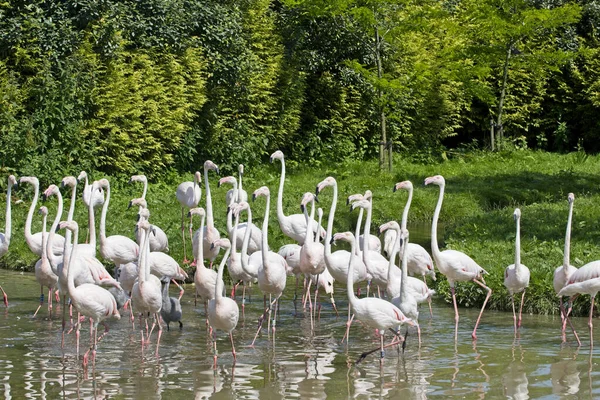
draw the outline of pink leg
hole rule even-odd
[[[476,332],[478,326],[482,315],[486,305],[490,297],[492,292],[491,288],[490,288],[483,283],[478,281],[477,279],[473,279],[473,281],[488,291],[483,305],[480,312],[474,329],[472,334],[472,338],[475,340],[477,339]]]
[[[518,323],[517,322],[517,327],[520,328],[522,323],[522,311],[526,289],[524,289],[522,296],[519,312]]]
[[[342,340],[342,344],[345,338],[348,345],[349,340],[349,335],[350,327],[354,318],[354,315],[351,315],[351,308],[349,304],[348,315],[348,317],[346,325],[346,331],[344,336]]]
[[[452,296],[455,313],[455,323],[458,323],[459,319],[459,317],[456,299],[455,292],[454,284],[453,282],[450,288]]]
[[[593,348],[593,323],[592,321],[594,304],[595,298],[595,294],[591,296],[591,302],[589,319],[588,323],[590,334],[590,347]]]
[[[232,348],[232,353],[234,362],[235,364],[236,358],[236,353],[234,343],[232,332],[229,333],[229,334],[231,342]]]
[[[181,299],[184,293],[184,290],[182,286],[177,283],[174,279],[170,280],[180,289],[179,296],[178,295],[178,300],[182,300]]]
[[[257,331],[253,340],[250,346],[250,347],[254,347],[255,340],[256,340],[264,322],[265,316],[269,315],[268,316],[269,320],[270,318],[270,312],[272,305],[273,307],[274,302],[270,303],[270,304],[268,308],[266,308],[264,312],[259,319],[259,325]],[[277,301],[278,297],[277,299],[274,301]]]
[[[52,294],[53,288],[49,288],[48,299],[48,310],[51,317],[52,309]]]
[[[216,371],[217,367],[217,357],[218,359],[217,347],[216,332],[215,335],[213,339],[214,351],[214,363],[213,367]]]
[[[514,299],[514,295],[511,295],[511,301],[513,313],[513,318],[514,332],[516,336],[517,330],[517,320],[515,308]]]
[[[158,322],[158,334],[156,350],[156,355],[158,358],[159,352],[159,346],[162,333],[162,325],[160,322],[161,319],[160,314],[156,313],[155,316],[155,318]]]
[[[332,306],[336,314],[336,317],[339,317],[339,313],[336,306],[335,300],[332,292],[331,295],[331,300]]]
[[[34,314],[32,318],[35,318],[38,312],[42,306],[43,304],[44,299],[43,286],[41,288],[40,303]]]

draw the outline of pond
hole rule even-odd
[[[432,319],[426,306],[421,309],[422,344],[419,348],[414,331],[409,331],[406,348],[403,354],[389,347],[382,365],[377,351],[357,365],[353,364],[362,352],[377,347],[379,342],[373,331],[357,323],[352,325],[349,346],[340,343],[345,330],[346,292],[340,287],[336,287],[336,303],[341,311],[337,318],[328,300],[324,299],[320,320],[316,322],[314,335],[310,331],[310,321],[300,307],[296,311],[293,300],[293,279],[288,280],[288,289],[283,296],[274,347],[264,329],[254,348],[247,347],[254,336],[263,302],[256,286],[251,289],[251,300],[234,333],[238,361],[233,363],[229,338],[222,332],[218,332],[219,366],[213,370],[213,353],[205,322],[203,306],[194,307],[193,286],[187,285],[183,300],[183,330],[172,324],[170,331],[164,330],[157,357],[155,353],[156,333],[151,337],[151,345],[141,349],[139,327],[132,329],[127,310],[120,321],[110,321],[110,332],[99,345],[95,368],[81,369],[82,354],[77,359],[74,334],[66,335],[65,346],[61,349],[61,308],[55,308],[50,318],[45,304],[36,318],[31,318],[39,302],[39,288],[32,274],[1,270],[0,283],[9,294],[10,307],[0,311],[0,391],[5,399],[42,398],[138,398],[144,399],[233,398],[412,398],[446,398],[450,396],[469,398],[599,398],[600,390],[598,375],[598,350],[590,351],[586,318],[575,318],[574,322],[580,333],[585,347],[577,348],[573,340],[561,346],[558,317],[525,314],[520,336],[514,336],[511,313],[484,312],[476,343],[469,337],[479,310],[462,308],[457,333],[454,325],[452,308],[439,300],[434,302]],[[83,323],[81,339],[81,354],[88,348],[89,324]]]

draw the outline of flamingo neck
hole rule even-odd
[[[262,250],[261,248],[263,263],[263,268],[268,271],[268,224],[269,220],[270,202],[270,195],[266,195],[266,200],[265,214],[262,228]]]
[[[366,264],[367,262],[369,249],[370,229],[372,209],[372,204],[370,199],[369,204],[369,205],[367,209],[367,213],[366,218],[363,234],[363,260]]]
[[[309,246],[314,243],[313,228],[315,209],[315,203],[313,199],[311,202],[311,211],[310,215],[307,220],[307,227],[306,231],[304,244],[305,246]],[[304,208],[305,212],[305,216],[307,216],[306,209],[306,207]]]
[[[243,189],[242,186],[242,180],[243,174],[239,172],[238,171],[239,181],[239,191],[237,193],[237,200],[239,203],[240,199],[241,193]]]
[[[330,244],[332,234],[334,218],[337,204],[337,198],[338,194],[337,185],[337,181],[333,185],[333,197],[328,218],[327,229],[326,233],[325,246],[325,257],[331,257],[331,242]]]
[[[198,244],[196,248],[196,252],[195,256],[197,265],[197,268],[201,269],[205,269],[203,254],[204,229],[205,225],[205,217],[203,214],[201,217],[201,222],[199,232]]]
[[[6,205],[6,209],[5,228],[5,232],[6,242],[10,242],[12,230],[11,211],[11,200],[12,184],[10,180],[10,178],[8,182]]]
[[[42,250],[41,259],[43,260],[47,260],[48,258],[46,254],[47,248],[47,215],[43,215],[42,226]],[[66,239],[66,234],[65,236],[65,241]]]
[[[445,274],[445,265],[441,261],[441,253],[439,249],[437,238],[437,227],[443,201],[445,185],[443,184],[438,186],[440,186],[440,190],[437,204],[435,209],[432,223],[431,234],[431,242],[432,254],[438,267],[443,274]]]
[[[94,248],[94,252],[95,252],[97,237],[96,238],[95,223],[95,212],[93,204],[94,203],[90,200],[88,207],[88,222],[89,240],[89,244]]]
[[[73,237],[72,256],[63,259],[63,271],[64,269],[64,265],[67,265],[67,281],[68,293],[72,296],[75,291],[74,278],[74,271],[75,267],[73,264],[74,256],[78,246],[78,233],[79,229],[75,228],[73,231]]]
[[[563,272],[565,275],[565,277],[568,277],[568,272],[570,264],[570,247],[571,233],[572,223],[573,205],[573,201],[569,205],[569,211],[567,224],[565,236],[564,255],[563,262]]]
[[[521,261],[520,248],[520,218],[516,218],[516,228],[515,249],[515,269],[518,270],[520,266]]]
[[[224,296],[222,295],[223,289],[223,275],[224,267],[231,251],[231,246],[226,249],[226,250],[224,255],[220,263],[218,268],[217,279],[215,286],[215,299],[220,299]]]
[[[390,256],[388,265],[387,282],[388,287],[393,284],[392,273],[392,271],[395,266],[395,259],[399,248],[400,242],[400,232],[399,230],[395,230],[397,234],[396,237]],[[402,292],[402,287],[400,292],[401,294]]]
[[[354,269],[355,257],[356,257],[355,253],[357,242],[356,240],[351,240],[351,252],[349,260],[348,272],[347,277],[347,293],[350,304],[355,310],[358,299],[355,296],[353,287],[354,279]]]
[[[354,251],[356,255],[360,255],[359,237],[360,231],[362,224],[362,220],[364,212],[364,208],[360,207],[357,222],[355,230],[355,236],[354,240],[355,244]]]
[[[408,278],[407,270],[408,266],[408,253],[407,249],[408,245],[408,237],[406,237],[403,244],[402,259],[401,267],[402,275],[400,287],[400,297],[401,303],[405,303],[408,299],[408,293],[406,289],[406,286]],[[393,256],[390,258],[395,258],[398,251],[400,247],[400,241],[401,231],[397,231],[397,237],[396,242],[392,251]]]
[[[38,201],[39,193],[39,182],[33,182],[34,190],[34,196],[30,207],[28,213],[25,226],[25,236],[28,243],[31,243],[32,238],[32,234],[31,230],[33,214]]]
[[[213,214],[212,209],[212,203],[210,190],[208,176],[208,168],[204,167],[204,174],[206,190],[206,224],[209,229],[213,228],[214,226]]]
[[[239,224],[239,213],[237,217],[236,215],[235,221],[231,235],[231,257],[234,261],[238,259],[238,255],[236,247],[237,236],[237,232]],[[232,214],[231,210],[228,214],[228,218],[230,219]]]
[[[148,186],[147,180],[143,182],[144,186],[143,188],[142,199],[146,199],[147,190]],[[140,207],[141,209],[141,206]]]
[[[241,262],[242,268],[247,274],[251,274],[248,271],[248,259],[247,252],[251,231],[253,226],[252,221],[252,213],[250,207],[247,208],[248,217],[246,229],[243,241],[241,252]]]
[[[103,247],[106,241],[106,230],[105,232],[106,224],[106,217],[109,204],[110,200],[110,183],[106,187],[106,198],[102,208],[100,226],[100,246]],[[93,193],[90,197],[90,204],[92,202]]]
[[[278,190],[277,205],[277,215],[279,222],[283,221],[286,217],[283,211],[283,204],[282,202],[284,186],[285,176],[285,162],[283,156],[281,159],[281,173],[279,186]]]
[[[401,225],[401,230],[405,230],[407,227],[407,221],[408,215],[412,200],[413,194],[413,189],[411,186],[408,191],[409,192],[407,200],[403,211]]]

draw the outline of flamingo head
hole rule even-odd
[[[39,181],[37,177],[29,176],[24,176],[26,177],[21,177],[19,180],[19,184],[27,183],[31,184],[35,186],[39,186]]]
[[[397,192],[396,191],[401,189],[408,190],[412,190],[413,188],[412,182],[407,180],[395,184],[394,189],[393,187],[393,192]]]
[[[424,183],[425,185],[434,184],[440,186],[444,186],[445,184],[445,180],[443,176],[439,175],[434,175],[436,176],[432,176],[425,179]]]
[[[575,193],[569,193],[568,196],[568,201],[570,204],[574,202],[575,195],[573,194]]]
[[[190,210],[188,213],[188,217],[193,217],[191,216],[197,215],[203,217],[205,216],[205,212],[204,208],[200,207],[196,207],[191,209]]]
[[[357,201],[365,199],[363,198],[365,197],[361,194],[356,194],[348,196],[346,204],[349,205]]]
[[[18,186],[16,178],[14,175],[9,175],[8,180],[8,185],[10,186],[14,186],[16,188],[17,184]]]
[[[262,196],[269,197],[270,195],[269,187],[263,186],[254,191],[252,197],[253,197],[253,201],[255,201],[257,197]]]
[[[400,232],[400,227],[398,223],[395,221],[389,221],[389,222],[382,224],[379,228],[379,233],[381,234],[388,230],[388,229],[392,229],[398,232],[399,230]]]
[[[282,161],[284,160],[284,156],[282,151],[278,150],[271,154],[270,158],[270,162],[273,163],[274,160],[277,159],[281,160]]]
[[[243,164],[239,164],[238,166],[238,170],[239,174],[243,176],[244,172],[244,166]]]
[[[211,250],[212,250],[217,247],[221,247],[226,249],[231,247],[231,244],[229,239],[225,238],[220,238],[222,239],[215,240],[215,241],[211,243]]]
[[[110,187],[110,185],[109,181],[105,178],[99,180],[94,182],[95,183],[97,182],[99,188],[106,189]]]
[[[342,232],[334,234],[331,240],[331,244],[333,244],[338,240],[345,241],[351,243],[353,243],[354,239],[354,236],[352,232],[346,231],[348,232]]]
[[[48,215],[48,208],[44,206],[40,207],[39,211],[38,211],[41,215],[45,217],[46,216]]]
[[[61,182],[61,187],[65,187],[67,186],[72,188],[77,186],[77,179],[73,176],[67,176],[63,178]]]
[[[87,178],[87,173],[85,171],[81,171],[77,178],[78,181],[82,181],[82,180]]]
[[[231,176],[227,176],[220,179],[218,183],[218,187],[220,187],[222,185],[227,183],[230,184],[235,185],[233,186],[237,187],[237,180],[235,177]]]
[[[370,201],[364,198],[363,199],[356,201],[353,203],[352,203],[350,207],[352,212],[355,209],[361,207],[359,208],[368,209],[370,206]]]
[[[150,216],[150,212],[149,211],[147,208],[143,208],[143,209],[139,211],[138,216],[138,222],[141,218],[142,219],[148,220]]]
[[[128,208],[130,208],[133,206],[140,206],[145,209],[147,208],[147,203],[145,199],[141,198],[133,198],[129,203]]]
[[[400,242],[400,246],[406,246],[408,243],[409,236],[409,232],[407,229],[403,229],[401,230],[400,231],[400,239],[399,237]]]
[[[318,218],[322,218],[323,214],[323,209],[319,207],[317,210],[317,216]]]
[[[245,202],[236,203],[232,205],[232,212],[236,219],[243,210],[248,210],[249,208],[249,203],[244,201]]]
[[[56,228],[56,232],[57,232],[63,229],[67,229],[73,232],[77,231],[78,229],[78,225],[76,221],[72,220],[68,221],[62,221],[58,224]]]
[[[219,170],[218,166],[211,161],[210,160],[206,160],[204,164],[204,171],[213,170],[218,174],[219,174]]]
[[[131,183],[136,182],[147,183],[147,177],[144,175],[133,175],[130,179],[129,183]]]
[[[337,184],[336,180],[332,176],[328,177],[324,180],[319,183],[316,188],[316,195],[318,196],[319,194],[325,187],[334,186]]]
[[[201,182],[202,177],[200,172],[198,171],[196,171],[194,175],[194,179],[196,183]]]
[[[43,200],[44,202],[47,198],[57,194],[60,193],[59,189],[57,185],[52,184],[44,191],[42,195]]]
[[[372,192],[370,190],[366,190],[364,195],[364,199],[368,200],[372,200],[373,196]]]
[[[316,201],[315,200],[315,196],[314,194],[310,192],[306,192],[303,196],[301,201],[300,208],[303,213],[305,209],[307,204],[310,202]]]
[[[521,210],[518,208],[517,207],[514,211],[513,216],[515,220],[516,221],[520,219],[521,215]]]

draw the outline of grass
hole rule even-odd
[[[446,194],[440,220],[444,227],[444,237],[438,238],[445,247],[466,252],[491,274],[485,280],[494,289],[489,307],[508,311],[511,302],[503,285],[503,273],[506,266],[513,263],[515,227],[512,215],[515,207],[522,208],[521,230],[522,262],[530,268],[532,276],[524,310],[533,313],[557,313],[557,301],[552,286],[552,272],[562,263],[567,210],[567,193],[576,193],[572,239],[571,263],[577,267],[600,258],[598,246],[600,209],[596,206],[600,200],[600,157],[573,153],[564,155],[527,151],[516,151],[503,153],[478,153],[456,154],[442,162],[425,165],[412,163],[399,157],[395,161],[395,173],[380,173],[376,161],[352,162],[314,168],[288,165],[283,204],[286,213],[300,213],[299,204],[303,192],[314,191],[317,183],[328,176],[336,177],[339,187],[339,195],[334,232],[354,229],[357,212],[351,213],[345,204],[346,196],[370,189],[374,195],[372,230],[391,219],[399,219],[406,199],[406,192],[392,193],[392,187],[397,182],[408,179],[414,183],[415,191],[408,224],[430,223],[439,192],[437,187],[424,187],[422,183],[426,176],[441,174],[446,177]],[[150,183],[147,198],[152,223],[161,227],[169,237],[170,254],[177,260],[183,259],[180,225],[181,209],[175,198],[175,189],[181,181],[192,180],[192,175],[171,173],[161,182]],[[26,245],[23,234],[25,220],[32,196],[32,187],[24,186],[13,192],[13,235],[9,251],[0,261],[2,268],[32,271],[36,260]],[[107,235],[121,234],[133,237],[136,210],[127,208],[129,200],[142,194],[141,184],[128,184],[129,176],[109,177],[112,191],[107,221]],[[266,164],[259,170],[246,170],[243,187],[250,193],[264,184],[270,188],[272,197],[269,232],[269,247],[276,249],[290,241],[281,234],[276,219],[276,199],[281,165],[277,161],[274,165]],[[212,171],[209,176],[216,226],[224,236],[226,224],[225,192],[231,187],[217,188],[218,177]],[[475,284],[458,284],[457,295],[462,306],[480,306],[486,293]],[[260,227],[264,213],[264,198],[252,204],[254,221]],[[449,301],[448,282],[442,278],[435,283],[439,296]],[[331,199],[331,189],[327,189],[318,197],[327,217]],[[576,313],[585,314],[589,308],[588,296],[576,301]],[[82,202],[78,200],[75,218],[80,222],[88,219]],[[54,216],[57,200],[53,198],[44,204],[50,208],[50,219]],[[41,231],[41,219],[36,212],[32,232]],[[65,216],[68,208],[70,193],[62,192],[65,199]],[[4,212],[0,217],[0,226],[4,226]],[[50,183],[44,182],[40,186],[43,191]],[[6,184],[2,178],[3,193]],[[205,197],[204,182],[202,204]]]

